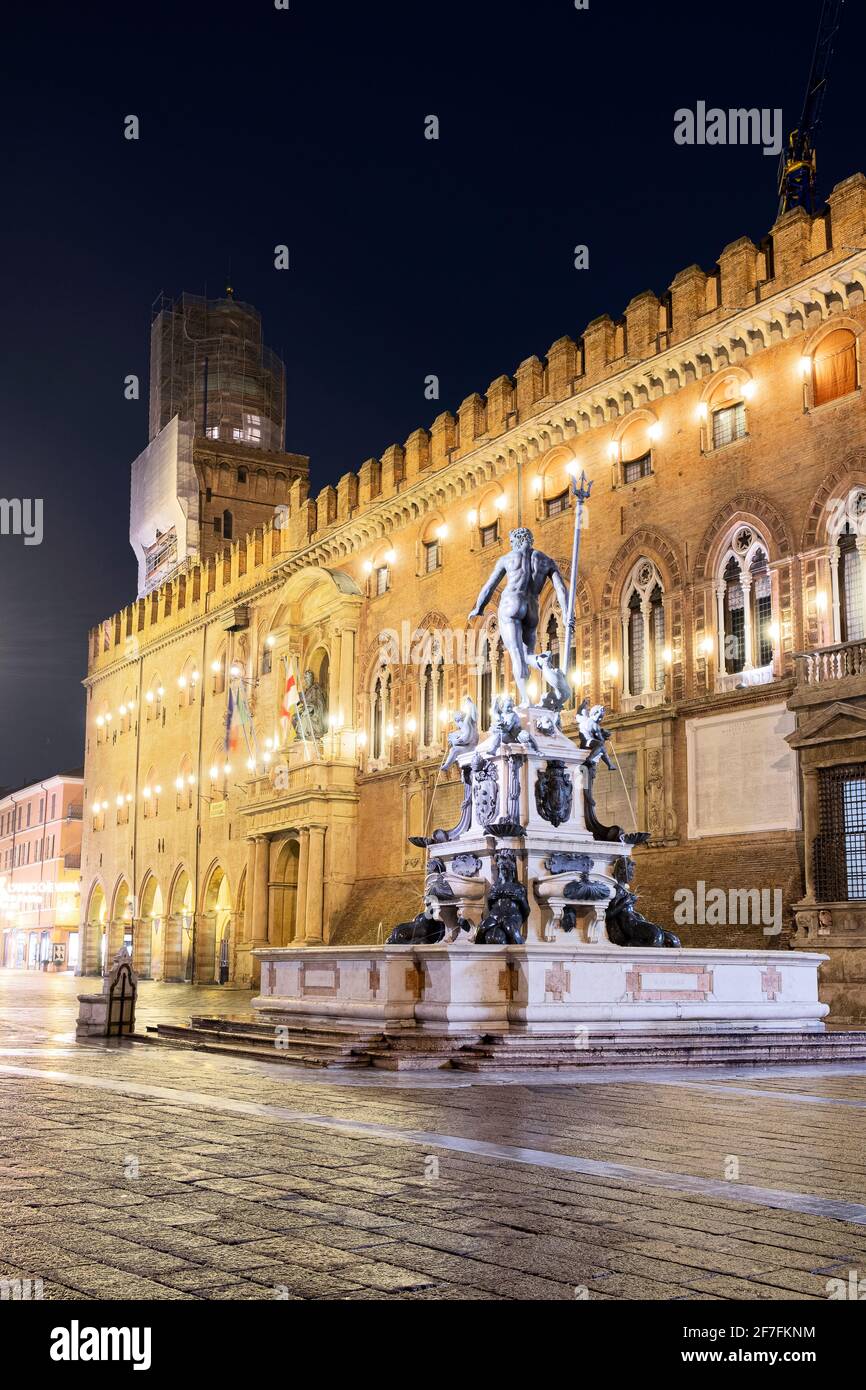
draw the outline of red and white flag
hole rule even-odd
[[[293,741],[297,736],[297,730],[293,716],[300,702],[300,697],[291,659],[287,659],[285,665],[286,675],[283,695],[280,711],[280,725],[283,744]]]

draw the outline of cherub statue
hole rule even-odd
[[[599,761],[603,761],[609,770],[613,771],[613,765],[605,745],[612,735],[601,727],[601,720],[606,712],[603,704],[590,707],[588,699],[584,699],[577,712],[577,723],[582,747],[589,750],[590,755],[588,762],[593,771]]]
[[[523,729],[512,697],[508,695],[499,695],[494,701],[490,737],[479,750],[479,754],[494,755],[502,744],[517,742],[539,754],[538,745],[530,732]]]
[[[469,752],[476,747],[478,740],[478,714],[476,706],[471,697],[466,696],[463,701],[462,712],[454,716],[456,730],[448,735],[449,750],[441,766],[441,771],[446,771],[461,754]]]

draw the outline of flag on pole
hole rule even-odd
[[[227,759],[233,753],[237,752],[239,741],[239,731],[240,727],[238,715],[237,703],[230,685],[228,692],[226,714],[224,747]]]
[[[243,687],[239,684],[236,701],[238,717],[244,737],[249,758],[254,764],[258,763],[257,741],[251,714],[247,702]]]
[[[285,663],[285,683],[280,712],[280,726],[283,746],[293,741],[298,737],[297,729],[293,716],[300,702],[298,688],[291,659],[287,659]]]

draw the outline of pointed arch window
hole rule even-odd
[[[390,738],[392,702],[392,677],[390,671],[384,666],[377,671],[371,693],[371,721],[370,742],[372,761],[377,762],[385,761],[388,753]]]
[[[718,622],[720,636],[718,686],[732,688],[738,685],[766,683],[772,680],[775,649],[778,633],[773,611],[773,589],[767,547],[762,537],[749,526],[742,526],[735,534],[723,557],[720,577],[717,588]],[[730,676],[740,680],[726,680]]]
[[[665,686],[665,618],[663,588],[660,576],[653,562],[644,558],[638,561],[625,588],[622,609],[624,675],[624,693],[627,698],[644,704],[660,702]]]
[[[845,642],[862,640],[866,634],[866,611],[864,611],[863,564],[855,535],[852,531],[851,525],[848,521],[838,543],[839,554],[838,575],[840,602],[840,641]]]

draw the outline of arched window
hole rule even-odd
[[[505,674],[505,654],[503,642],[494,628],[486,628],[482,640],[482,659],[479,675],[479,722],[482,729],[489,729],[492,712],[492,706],[496,696],[504,691],[506,683]]]
[[[636,564],[624,588],[622,601],[624,692],[625,708],[658,704],[662,701],[664,693],[666,656],[663,587],[660,575],[651,560],[642,557]]]
[[[852,393],[857,387],[856,338],[850,330],[840,328],[829,333],[820,340],[812,356],[811,374],[812,378],[812,405],[818,406]]]
[[[120,719],[119,728],[119,732],[122,734],[130,731],[132,727],[133,714],[134,710],[133,699],[131,691],[127,688],[124,692],[123,698],[119,710],[119,715]]]
[[[733,374],[723,378],[714,386],[702,408],[706,421],[706,435],[703,442],[706,451],[722,448],[745,437],[748,431],[746,404],[747,395],[752,388],[750,383],[741,379],[739,374]]]
[[[130,805],[132,801],[132,795],[129,789],[128,779],[124,777],[121,782],[120,789],[116,797],[116,822],[118,826],[127,825],[129,821]]]
[[[444,547],[444,541],[447,534],[447,528],[441,516],[430,518],[421,535],[420,566],[420,574],[430,574],[440,569],[443,563]]]
[[[164,688],[159,676],[153,676],[145,694],[145,706],[147,720],[161,719],[163,712]]]
[[[213,661],[211,667],[213,678],[213,693],[218,694],[225,691],[226,679],[227,651],[223,644],[218,655]]]
[[[421,746],[419,756],[440,748],[443,722],[443,713],[447,716],[445,705],[445,671],[444,660],[438,642],[433,641],[429,659],[422,668],[420,689],[421,727]]]
[[[105,813],[108,807],[108,802],[104,798],[104,787],[97,788],[95,797],[91,807],[91,819],[92,829],[94,832],[103,830],[105,826]]]
[[[212,748],[210,765],[208,770],[209,792],[212,801],[222,801],[226,799],[228,790],[228,778],[230,765],[226,762],[226,756],[223,742],[219,741]]]
[[[103,702],[99,713],[96,717],[97,743],[99,745],[108,738],[112,721],[112,713],[107,703]]]
[[[499,487],[488,489],[480,501],[476,517],[478,528],[478,540],[481,549],[496,547],[500,542],[503,523],[502,514],[507,504],[507,499]]]
[[[159,807],[159,800],[162,789],[157,777],[156,769],[151,767],[148,772],[142,788],[142,795],[144,808],[143,813],[144,819],[154,818],[158,815]]]
[[[773,680],[774,654],[778,631],[773,615],[772,581],[768,560],[768,549],[765,540],[748,524],[737,529],[723,554],[717,588],[717,618],[720,637],[718,688],[729,689],[744,685],[762,684]]]
[[[853,489],[845,500],[844,505],[836,508],[835,533],[832,537],[830,551],[834,638],[838,642],[861,641],[866,635],[866,587],[864,583],[864,569],[866,560],[866,489]]]
[[[624,431],[619,441],[620,467],[621,481],[625,484],[633,484],[653,474],[652,445],[652,431],[657,423],[647,418],[641,418],[632,422]]]
[[[175,783],[176,795],[176,810],[185,810],[192,809],[195,795],[195,778],[191,758],[186,754],[181,762]]]
[[[186,660],[177,681],[178,689],[178,708],[185,708],[195,703],[197,685],[199,680],[199,672],[191,655]]]
[[[393,733],[392,715],[393,705],[393,685],[391,672],[385,664],[375,669],[370,696],[370,742],[371,760],[378,765],[383,765],[389,757],[391,740]]]

